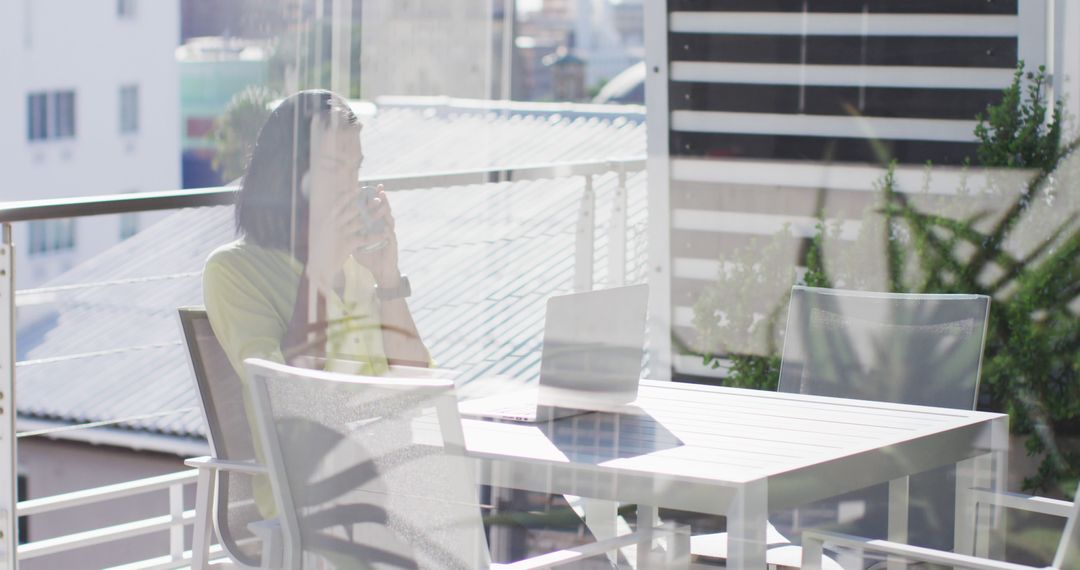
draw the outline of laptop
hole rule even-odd
[[[539,422],[595,411],[610,411],[635,400],[637,396],[644,347],[648,294],[648,286],[643,284],[551,297],[547,303],[539,383],[537,389],[529,389],[462,402],[459,407],[462,415],[523,422]]]

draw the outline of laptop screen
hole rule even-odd
[[[548,301],[545,325],[540,378],[539,405],[586,408],[591,405],[614,405],[626,403],[636,399],[643,355],[648,292],[648,285],[636,285],[553,297]]]

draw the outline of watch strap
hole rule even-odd
[[[410,297],[412,293],[410,281],[406,275],[400,275],[398,287],[388,288],[376,286],[376,297],[384,301]]]

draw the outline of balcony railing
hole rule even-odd
[[[152,533],[169,532],[169,551],[158,557],[122,566],[127,569],[174,568],[190,565],[190,552],[184,549],[185,527],[194,521],[194,511],[184,510],[184,487],[195,483],[197,473],[192,470],[18,502],[16,488],[18,459],[15,402],[15,248],[11,223],[17,222],[226,205],[234,203],[237,190],[233,185],[213,188],[0,204],[0,223],[3,229],[0,256],[0,336],[5,336],[0,343],[0,568],[17,568],[20,560],[28,560]],[[501,182],[582,177],[583,188],[576,222],[573,289],[587,290],[593,287],[597,200],[593,182],[595,176],[618,173],[608,232],[608,282],[618,285],[626,281],[628,206],[627,176],[645,170],[645,159],[636,157],[601,161],[566,163],[362,179],[366,185],[383,184],[388,191],[446,187]],[[159,516],[15,545],[18,518],[82,507],[164,490],[168,490],[168,510]],[[98,422],[84,426],[89,429],[109,422]]]
[[[184,536],[185,526],[193,523],[195,516],[194,510],[183,510],[183,492],[185,486],[196,483],[197,470],[188,470],[175,473],[64,494],[19,502],[17,506],[18,517],[29,516],[90,505],[164,490],[168,490],[168,514],[18,545],[17,556],[20,561],[168,530],[170,547],[167,555],[124,566],[128,570],[142,570],[176,568],[190,564],[191,552],[184,549]]]

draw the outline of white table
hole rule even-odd
[[[535,425],[463,419],[468,454],[480,460],[480,481],[495,486],[670,508],[727,516],[729,537],[728,568],[764,568],[767,513],[890,481],[890,539],[905,539],[907,524],[907,476],[948,464],[958,464],[956,549],[971,553],[974,536],[974,503],[967,489],[981,487],[1001,490],[1005,482],[1009,418],[999,414],[665,382],[643,381],[636,407],[641,414],[588,414]],[[979,526],[981,533],[992,526],[988,522]]]

